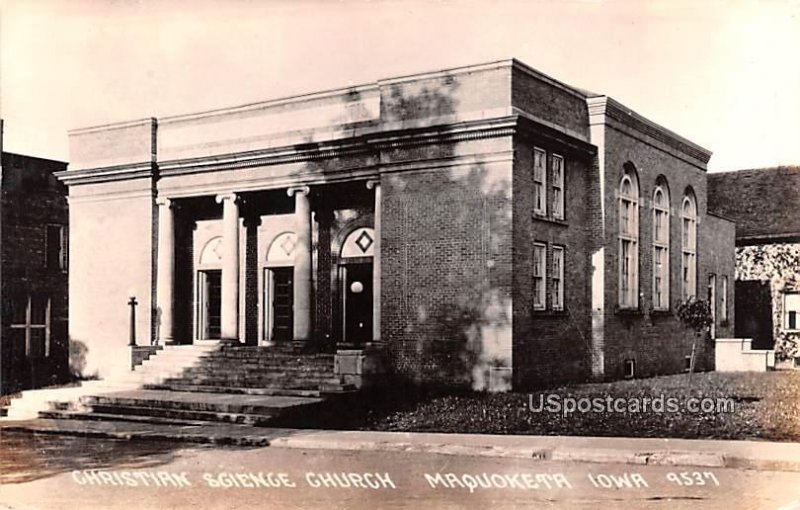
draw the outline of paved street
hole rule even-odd
[[[82,508],[255,508],[521,508],[530,507],[575,508],[617,507],[634,508],[791,508],[792,502],[800,502],[800,473],[703,468],[548,462],[534,460],[440,455],[427,453],[347,452],[274,448],[195,447],[155,441],[147,442],[3,432],[0,442],[0,508]]]

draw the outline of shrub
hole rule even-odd
[[[691,297],[677,306],[677,315],[683,324],[693,330],[698,335],[708,330],[712,324],[713,319],[709,302]]]
[[[800,335],[797,333],[783,331],[776,337],[775,348],[775,352],[777,360],[788,360],[800,357]]]

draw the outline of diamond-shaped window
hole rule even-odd
[[[356,245],[360,248],[363,253],[366,253],[369,248],[371,247],[374,242],[372,238],[366,230],[361,233],[355,241]]]

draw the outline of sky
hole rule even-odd
[[[563,82],[610,96],[654,121],[714,152],[708,169],[717,171],[800,163],[800,0],[651,0],[415,1],[97,0],[0,0],[0,116],[5,120],[3,148],[8,151],[69,161],[67,130],[127,120],[195,112],[364,83],[380,79],[514,57]]]

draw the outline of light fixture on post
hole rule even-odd
[[[136,319],[136,307],[138,303],[135,296],[135,289],[130,289],[128,293],[129,297],[128,304],[130,308],[130,337],[129,346],[133,347],[137,345],[136,340],[136,329],[135,325]]]

